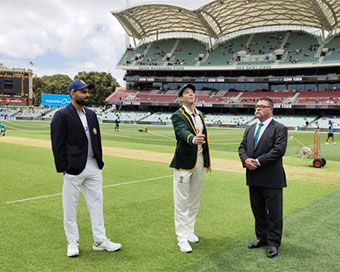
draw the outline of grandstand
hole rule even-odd
[[[172,112],[178,108],[177,90],[185,83],[194,84],[196,88],[197,106],[206,114],[207,122],[212,125],[233,126],[249,125],[253,120],[253,107],[260,97],[269,97],[274,101],[275,115],[292,128],[311,128],[325,116],[340,117],[340,20],[340,3],[333,1],[295,1],[240,1],[216,0],[194,10],[190,10],[179,6],[153,4],[136,6],[112,13],[125,30],[130,40],[130,44],[116,67],[125,70],[126,88],[118,91],[107,99],[107,103],[115,105],[121,110],[146,111],[153,113],[144,120],[157,121],[163,113]]]
[[[269,97],[274,101],[275,115],[291,128],[327,128],[324,120],[333,119],[337,125],[340,111],[340,2],[332,1],[312,1],[300,0],[246,1],[216,0],[194,10],[190,10],[179,6],[153,4],[136,6],[112,13],[122,26],[129,38],[129,43],[116,68],[126,70],[124,78],[127,87],[118,89],[105,100],[113,108],[96,110],[99,119],[104,122],[113,122],[118,114],[123,123],[141,123],[146,122],[168,124],[170,117],[169,113],[175,111],[179,105],[177,94],[179,87],[186,83],[194,84],[196,88],[197,106],[205,113],[208,124],[219,126],[247,126],[254,121],[253,113],[255,104],[260,97]],[[8,112],[6,117],[50,120],[56,110],[47,111],[19,109]],[[4,109],[0,113],[0,118],[4,118]]]

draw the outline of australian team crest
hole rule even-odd
[[[184,176],[180,176],[179,179],[179,183],[183,183],[184,179]]]

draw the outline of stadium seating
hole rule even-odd
[[[255,33],[249,44],[247,50],[250,54],[255,55],[261,55],[270,53],[277,49],[279,49],[281,46],[286,33],[287,32],[270,32],[266,33]]]
[[[245,125],[255,118],[254,115],[241,115],[223,114],[206,114],[205,116],[205,120],[207,124],[214,125],[231,125],[235,126],[240,125]]]
[[[298,104],[315,105],[320,104],[327,105],[336,104],[340,105],[340,91],[306,91],[304,92],[300,92],[296,100],[293,104]]]
[[[18,119],[41,119],[41,117],[43,117],[53,109],[47,108],[22,108],[15,113],[15,117]]]
[[[117,117],[117,115],[120,116],[121,122],[124,123],[134,123],[143,119],[151,114],[150,112],[144,112],[140,111],[136,112],[132,111],[121,111],[111,110],[111,109],[106,112],[104,112],[98,115],[98,119],[102,120],[103,121],[109,121],[113,122]]]
[[[164,112],[157,112],[150,115],[144,119],[143,120],[143,121],[148,122],[156,122],[167,123],[171,122],[171,115],[174,113]]]
[[[51,120],[56,112],[61,109],[58,108],[56,109],[52,109],[47,113],[43,116],[42,115],[42,120]]]
[[[340,35],[337,35],[324,46],[324,48],[328,48],[328,51],[326,55],[323,59],[322,63],[329,62],[339,62],[340,58]]]
[[[3,119],[7,119],[12,117],[18,112],[19,112],[20,109],[14,108],[16,107],[12,108],[8,108],[6,107],[4,108],[0,108],[0,120]]]
[[[179,66],[215,66],[238,65],[265,65],[269,63],[274,63],[279,65],[283,65],[301,63],[319,63],[336,62],[340,61],[340,35],[336,36],[325,45],[314,36],[305,32],[299,31],[279,31],[277,32],[268,32],[243,35],[227,40],[221,42],[211,49],[200,41],[190,38],[174,38],[155,41],[143,44],[134,49],[129,47],[117,65],[144,66],[170,66],[174,65]],[[280,60],[276,62],[276,56],[272,54],[280,48],[283,53]],[[325,56],[320,56],[322,49],[328,50]]]
[[[255,104],[258,100],[260,98],[265,97],[270,98],[272,99],[274,103],[280,103],[278,104],[286,103],[286,99],[288,98],[292,98],[295,94],[295,92],[243,92],[238,102],[242,104]]]
[[[289,63],[291,64],[307,62],[316,62],[315,56],[319,47],[319,43],[316,37],[313,36],[304,32],[291,32],[287,41],[284,46],[286,53],[284,57],[282,58],[281,63]]]
[[[275,115],[274,119],[279,122],[283,124],[289,128],[299,128],[305,127],[310,123],[317,119],[317,116],[285,116]],[[249,125],[253,124],[257,122],[257,119],[255,119],[248,123]]]
[[[334,116],[326,116],[317,120],[317,122],[314,122],[312,125],[312,127],[316,127],[318,124],[320,128],[326,128],[326,130],[329,126],[329,121],[331,121],[333,125],[334,128],[340,128],[340,117]]]
[[[210,52],[207,59],[199,64],[201,65],[199,66],[215,66],[232,64],[233,62],[233,55],[240,51],[244,51],[246,48],[246,44],[249,38],[249,35],[244,35],[231,40],[228,40],[221,44]]]
[[[194,66],[196,65],[200,55],[205,55],[207,51],[204,44],[196,40],[190,39],[182,39],[180,40],[179,40],[178,44],[172,57],[171,58],[171,62],[168,63],[168,65],[185,65]]]
[[[119,62],[119,65],[135,65],[137,61],[140,61],[144,56],[144,54],[147,49],[150,45],[150,43],[146,43],[136,48],[128,47],[123,56]]]
[[[143,65],[155,65],[155,66],[159,65],[161,66],[165,64],[166,60],[166,56],[170,53],[176,42],[176,39],[169,39],[167,40],[161,40],[153,42],[149,47],[144,57],[139,61],[138,60],[138,64]]]

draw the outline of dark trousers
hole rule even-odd
[[[251,206],[252,210],[255,220],[255,230],[257,238],[262,241],[267,242],[269,246],[273,246],[278,247],[281,245],[281,241],[283,228],[283,192],[282,188],[268,188],[253,186],[249,186],[250,198]]]

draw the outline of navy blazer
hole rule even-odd
[[[246,129],[241,143],[239,147],[239,155],[244,167],[245,160],[248,158],[258,159],[260,165],[255,171],[246,170],[247,186],[256,186],[270,188],[282,188],[287,186],[285,172],[283,166],[282,158],[286,152],[288,135],[286,127],[274,120],[272,120],[263,133],[255,149],[254,148],[254,135],[256,127],[256,123]]]
[[[79,116],[76,110],[72,104],[71,104],[56,112],[51,123],[51,136],[54,159],[57,172],[65,172],[69,174],[76,175],[80,174],[84,169],[86,165],[88,154],[88,140],[83,126]],[[96,159],[99,169],[103,168],[101,139],[99,123],[95,113],[91,110],[85,107],[86,116],[88,125],[95,159]]]

